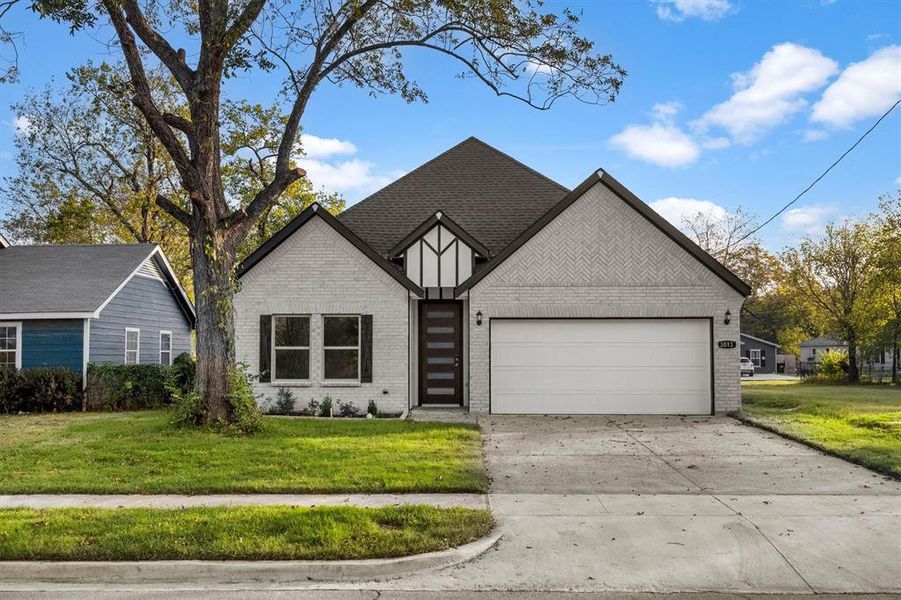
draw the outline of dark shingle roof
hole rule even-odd
[[[845,346],[847,343],[824,336],[819,336],[801,342],[799,346],[812,347],[838,347]]]
[[[0,310],[0,314],[31,313],[82,313],[95,311],[138,266],[148,257],[155,247],[151,244],[128,245],[69,245],[13,246],[0,250]]]
[[[376,251],[387,256],[391,248],[437,211],[442,211],[495,255],[564,197],[569,190],[496,149],[475,138],[471,137],[344,211],[338,218]]]

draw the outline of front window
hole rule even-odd
[[[360,349],[359,345],[360,317],[356,316],[323,316],[324,379],[338,381],[359,381],[359,359]]]
[[[169,331],[160,331],[160,365],[172,365],[172,348],[171,344],[172,338],[172,333]]]
[[[273,381],[309,381],[310,349],[310,316],[273,316]]]
[[[20,335],[21,327],[19,323],[0,323],[0,369],[8,369],[13,370],[21,367],[21,337]]]
[[[757,349],[750,349],[750,358],[752,363],[757,367],[761,366],[761,350]]]
[[[125,365],[131,365],[138,364],[140,360],[140,354],[139,350],[140,344],[140,330],[136,329],[126,328],[125,351]]]

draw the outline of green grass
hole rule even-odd
[[[476,426],[387,420],[329,420],[266,418],[263,431],[250,437],[229,436],[211,431],[171,427],[165,410],[106,414],[68,414],[0,417],[0,493],[205,493],[480,492],[487,490],[487,476],[483,466],[480,435]]]
[[[890,476],[901,479],[901,388],[875,385],[839,385],[805,384],[788,381],[773,382],[744,382],[742,388],[743,406],[742,417],[746,420]]]
[[[457,508],[444,509],[418,505],[374,509],[350,507],[301,508],[284,506],[250,507],[211,507],[180,509],[0,509],[0,560],[321,560],[398,557],[456,547],[487,535],[494,525],[489,511]]]

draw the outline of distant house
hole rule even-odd
[[[741,355],[749,358],[755,366],[755,373],[776,373],[778,343],[769,341],[743,333],[740,333]]]
[[[42,367],[65,367],[86,375],[88,363],[107,364],[170,364],[174,356],[191,350],[191,333],[195,323],[194,308],[160,248],[151,244],[121,245],[67,245],[11,246],[4,239],[0,248],[0,345],[0,368],[28,369]]]
[[[820,362],[822,356],[827,350],[847,351],[847,343],[823,336],[813,338],[803,341],[800,345],[800,359],[801,363],[816,363]]]

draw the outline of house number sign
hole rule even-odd
[[[734,340],[722,340],[718,342],[718,347],[724,349],[731,349],[736,348],[737,344]]]

